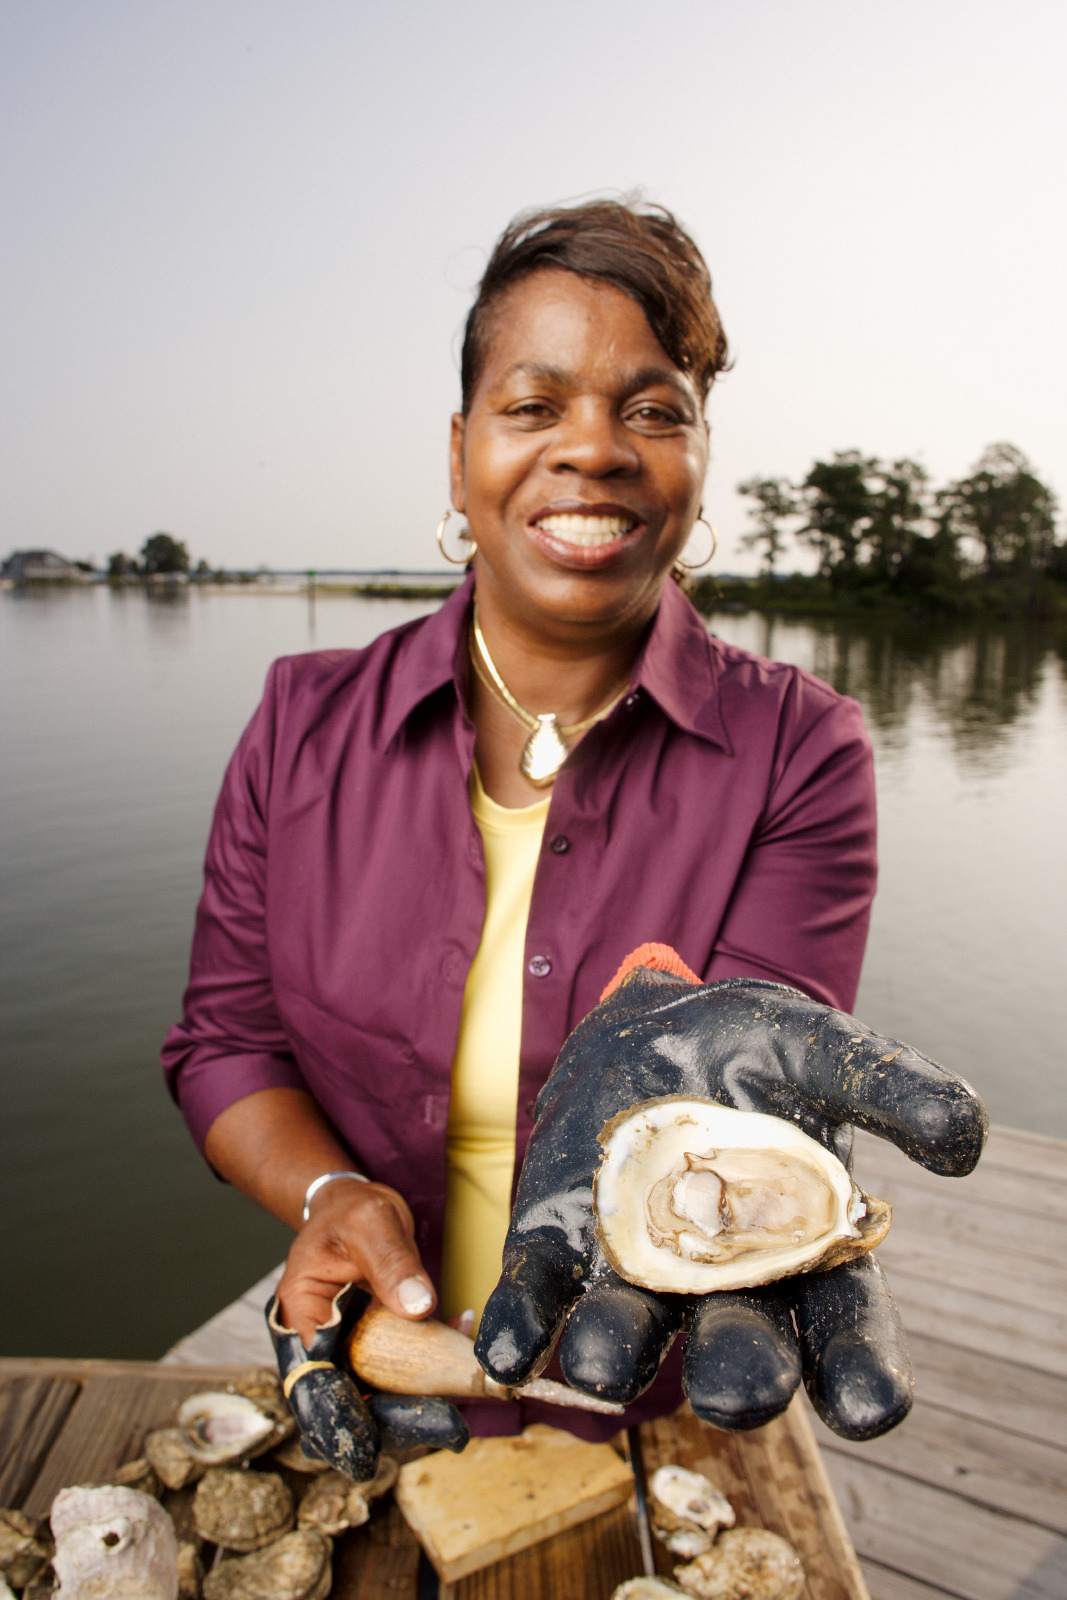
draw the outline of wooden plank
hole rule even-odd
[[[591,1519],[500,1563],[468,1576],[456,1584],[441,1586],[440,1600],[609,1600],[618,1584],[642,1571],[634,1510],[628,1505]]]
[[[394,1502],[390,1498],[374,1507],[370,1522],[338,1543],[335,1550],[333,1583],[329,1600],[380,1600],[387,1595],[399,1600],[415,1600],[419,1557],[419,1546]]]
[[[827,1452],[825,1460],[860,1556],[968,1600],[1062,1600],[1067,1590],[1067,1539],[1029,1522],[979,1507],[962,1498],[837,1452]]]
[[[153,1428],[171,1425],[176,1407],[183,1398],[203,1387],[203,1375],[196,1368],[187,1376],[176,1375],[181,1369],[169,1368],[165,1377],[94,1374],[87,1379],[23,1505],[29,1516],[45,1515],[60,1487],[105,1480],[121,1464],[140,1455],[144,1435]]]
[[[1018,1364],[1023,1364],[1060,1376],[1067,1376],[1067,1344],[1064,1339],[1062,1318],[1028,1307],[1022,1307],[931,1279],[916,1277],[896,1267],[887,1275],[907,1331]]]
[[[1062,1219],[1048,1215],[1047,1211],[1030,1213],[1013,1210],[987,1198],[931,1188],[910,1181],[910,1174],[892,1184],[893,1226],[886,1243],[904,1237],[910,1245],[917,1242],[941,1242],[946,1256],[961,1249],[982,1254],[987,1278],[994,1258],[998,1276],[1003,1266],[1020,1258],[1039,1264],[1060,1261],[1067,1242],[1067,1215]],[[1046,1196],[1051,1186],[1044,1184]]]
[[[1003,1510],[1056,1531],[1067,1533],[1067,1450],[1033,1440],[918,1402],[905,1422],[882,1437],[862,1443],[844,1441],[813,1417],[814,1431],[822,1449],[835,1451],[912,1477],[996,1510]]]
[[[1006,1210],[1020,1211],[1032,1216],[1067,1219],[1067,1181],[1030,1168],[996,1163],[987,1147],[975,1171],[966,1177],[957,1179],[940,1177],[911,1161],[892,1145],[857,1130],[854,1167],[858,1181],[872,1192],[896,1204],[898,1185],[906,1184],[928,1194],[944,1196],[956,1202],[988,1204]]]
[[[444,1450],[402,1467],[394,1492],[398,1504],[444,1583],[451,1583],[628,1501],[633,1488],[630,1468],[609,1445],[592,1445],[560,1430],[535,1423],[518,1436],[473,1439],[460,1457]]]
[[[890,1569],[872,1561],[864,1560],[860,1563],[869,1588],[872,1600],[946,1600],[947,1591]]]
[[[1067,1379],[924,1336],[909,1328],[908,1340],[915,1368],[917,1397],[952,1412],[984,1421],[1000,1429],[1056,1445],[1067,1436]]]
[[[28,1375],[0,1377],[0,1506],[17,1507],[21,1505],[80,1392],[78,1381]]]
[[[650,1474],[658,1464],[674,1462],[704,1473],[731,1500],[739,1525],[764,1526],[788,1539],[798,1551],[806,1572],[808,1600],[867,1600],[866,1586],[822,1460],[800,1402],[796,1400],[785,1414],[765,1427],[745,1434],[724,1433],[704,1425],[685,1407],[673,1416],[649,1424],[641,1432],[647,1438],[646,1465]],[[668,1577],[675,1563],[661,1546],[656,1547],[661,1572]]]
[[[1021,1311],[1035,1310],[1052,1316],[1059,1323],[1061,1344],[1067,1311],[1067,1278],[1062,1267],[1067,1255],[1067,1225],[1048,1225],[1042,1257],[1027,1251],[1022,1244],[1012,1249],[1009,1235],[999,1243],[994,1228],[989,1246],[983,1247],[977,1228],[971,1233],[972,1215],[931,1203],[928,1222],[933,1230],[943,1220],[944,1230],[925,1235],[904,1225],[892,1232],[878,1249],[879,1260],[890,1274],[898,1270],[998,1302],[1007,1302]],[[1049,1237],[1054,1226],[1063,1235],[1060,1241]]]
[[[221,1364],[199,1365],[184,1373],[175,1373],[172,1368],[155,1362],[113,1361],[101,1359],[0,1357],[0,1380],[30,1376],[50,1378],[72,1378],[80,1382],[95,1376],[123,1378],[127,1377],[148,1382],[173,1382],[176,1378],[202,1388],[213,1383],[225,1384],[241,1376],[249,1370],[247,1364]]]
[[[990,1166],[1015,1168],[1028,1171],[1056,1183],[1067,1183],[1067,1141],[1000,1125],[994,1125],[980,1163]]]

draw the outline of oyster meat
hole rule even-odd
[[[651,1520],[656,1535],[674,1555],[692,1558],[710,1549],[719,1528],[733,1526],[735,1514],[730,1503],[702,1473],[671,1464],[662,1466],[655,1471],[649,1483]]]
[[[253,1456],[265,1450],[279,1437],[275,1420],[250,1399],[236,1393],[210,1391],[190,1396],[179,1408],[177,1422],[186,1452],[196,1461],[206,1466],[217,1465]]]
[[[177,1542],[170,1519],[154,1497],[126,1487],[109,1485],[101,1487],[74,1487],[61,1490],[52,1504],[51,1523],[56,1545],[53,1564],[64,1600],[176,1600],[178,1591]]]
[[[278,1474],[215,1467],[207,1470],[197,1486],[193,1503],[193,1514],[197,1532],[204,1540],[241,1553],[256,1551],[278,1539],[293,1528],[295,1517],[292,1493]]]
[[[687,1565],[674,1568],[674,1575],[684,1591],[698,1600],[798,1600],[805,1583],[805,1574],[797,1552],[786,1540],[766,1529],[747,1527],[727,1530],[720,1535],[711,1549]]]
[[[868,1251],[887,1234],[891,1207],[862,1193],[836,1156],[791,1123],[762,1113],[742,1111],[695,1097],[674,1096],[645,1102],[611,1119],[598,1136],[604,1152],[593,1184],[598,1235],[611,1268],[628,1281],[653,1291],[703,1293],[758,1285],[803,1272],[827,1269]]]
[[[325,1600],[332,1585],[331,1548],[329,1539],[314,1531],[300,1530],[288,1534],[267,1548],[239,1558],[224,1560],[206,1576],[203,1586],[204,1600]]]

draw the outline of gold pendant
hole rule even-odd
[[[537,716],[539,725],[530,735],[525,744],[520,761],[520,770],[531,783],[538,787],[547,787],[552,784],[568,753],[568,747],[558,728],[555,714],[550,713]]]

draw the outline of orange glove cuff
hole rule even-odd
[[[626,980],[635,969],[644,968],[665,973],[694,984],[700,984],[703,980],[692,971],[672,947],[657,943],[645,943],[627,956],[599,998],[601,1003],[611,996]]]

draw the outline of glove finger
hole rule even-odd
[[[882,1037],[847,1015],[828,1011],[814,1029],[806,1056],[809,1088],[816,1092],[831,1120],[854,1124],[892,1141],[911,1158],[941,1176],[964,1176],[976,1166],[988,1132],[988,1118],[984,1104],[968,1082],[904,1044]]]
[[[374,1477],[380,1447],[378,1429],[351,1376],[339,1368],[326,1366],[309,1370],[298,1377],[288,1393],[288,1400],[295,1417],[307,1452],[324,1460],[354,1482],[366,1482]]]
[[[911,1408],[915,1385],[903,1327],[882,1271],[872,1254],[827,1272],[792,1280],[795,1312],[807,1390],[818,1415],[835,1432],[851,1440],[871,1439],[899,1424]]]
[[[560,1343],[559,1358],[566,1382],[581,1392],[624,1404],[633,1401],[650,1385],[690,1306],[688,1296],[659,1297],[629,1284],[610,1272],[588,1289],[570,1315]]]
[[[536,1375],[548,1357],[561,1324],[579,1294],[584,1271],[580,1258],[555,1234],[543,1235],[528,1233],[519,1242],[505,1246],[503,1274],[484,1307],[474,1351],[483,1369],[498,1382],[518,1387]]]
[[[469,1441],[469,1429],[461,1413],[448,1401],[438,1396],[409,1396],[376,1392],[367,1398],[367,1408],[380,1433],[382,1449],[393,1452],[423,1447],[461,1452]]]
[[[773,1289],[708,1294],[698,1302],[688,1337],[683,1367],[683,1388],[695,1413],[716,1427],[732,1432],[762,1426],[787,1407],[801,1380],[801,1361],[787,1303]]]

